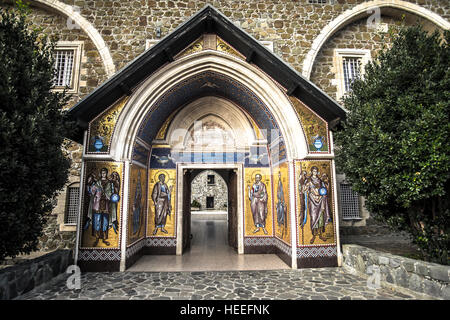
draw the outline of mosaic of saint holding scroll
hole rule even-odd
[[[328,223],[331,222],[331,217],[328,200],[329,183],[327,175],[325,173],[320,177],[319,169],[315,166],[311,166],[311,174],[308,176],[304,170],[300,174],[299,184],[301,207],[299,221],[300,219],[300,225],[302,229],[306,223],[309,211],[312,238],[309,244],[313,244],[317,235],[323,241],[327,240],[325,233],[325,228]]]
[[[268,209],[267,207],[268,195],[266,185],[261,181],[263,177],[259,174],[255,174],[255,182],[252,187],[248,186],[249,198],[251,205],[251,209],[254,222],[256,228],[252,233],[257,233],[262,227],[264,234],[269,234],[265,228]]]
[[[89,196],[89,204],[86,223],[83,230],[87,230],[92,221],[92,236],[96,238],[93,244],[94,247],[98,245],[100,238],[105,245],[109,246],[111,244],[107,241],[108,237],[108,231],[112,226],[116,235],[118,230],[117,213],[117,202],[119,201],[120,181],[120,177],[117,172],[113,172],[109,178],[108,175],[108,169],[103,167],[100,171],[100,179],[97,178],[94,172],[90,173],[87,179],[87,193]]]
[[[172,208],[171,203],[171,198],[172,186],[169,188],[165,182],[165,175],[161,173],[158,177],[159,181],[155,185],[152,192],[152,199],[154,203],[155,209],[155,228],[153,232],[153,235],[157,234],[158,228],[164,233],[169,233],[165,228],[167,216],[170,216]]]

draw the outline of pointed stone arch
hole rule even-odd
[[[228,131],[233,139],[233,149],[255,144],[257,143],[255,131],[246,114],[231,102],[223,98],[211,96],[206,96],[196,100],[185,107],[175,116],[168,128],[165,142],[172,146],[173,149],[180,149],[176,145],[177,143],[184,146],[186,135],[195,124],[196,121],[203,121],[210,118],[217,119],[217,123],[223,123],[223,127]],[[182,136],[177,137],[177,129],[186,133]],[[182,139],[182,141],[176,141],[177,138]]]
[[[264,73],[244,61],[220,52],[208,50],[179,59],[156,72],[142,83],[142,84],[130,98],[126,105],[116,126],[115,133],[111,145],[111,157],[117,161],[130,160],[135,140],[138,135],[139,128],[148,113],[157,100],[170,88],[194,75],[207,71],[216,72],[227,76],[244,85],[256,95],[267,108],[278,125],[281,135],[285,141],[287,159],[291,160],[304,157],[308,154],[306,140],[295,110],[284,92]]]

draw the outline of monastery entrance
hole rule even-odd
[[[168,259],[164,270],[193,256],[195,241],[200,239],[192,228],[191,195],[192,180],[203,170],[216,170],[226,182],[228,191],[226,235],[226,246],[230,253],[222,262],[234,259],[238,265],[251,260],[253,270],[274,266],[267,260],[274,254],[290,267],[338,266],[339,245],[333,145],[329,124],[335,125],[345,114],[344,110],[306,79],[302,78],[277,57],[208,5],[173,33],[145,52],[70,110],[70,115],[83,130],[74,138],[84,144],[79,217],[75,261],[83,271],[113,271],[137,268],[142,258],[162,262]],[[219,199],[209,197],[204,206],[215,207]]]

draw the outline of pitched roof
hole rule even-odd
[[[227,42],[246,57],[246,61],[256,65],[281,85],[287,89],[288,94],[296,97],[302,101],[328,122],[332,129],[340,120],[345,119],[346,111],[335,101],[315,85],[263,46],[253,37],[238,27],[226,17],[209,4],[205,7],[148,50],[141,54],[70,109],[68,114],[70,119],[75,120],[79,128],[87,129],[88,123],[105,110],[122,96],[129,95],[134,87],[151,74],[168,62],[172,62],[175,56],[203,34],[208,33],[214,33]],[[82,130],[69,137],[82,144]]]

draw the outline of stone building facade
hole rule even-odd
[[[74,51],[72,78],[72,98],[67,108],[72,107],[99,86],[153,45],[175,30],[208,3],[213,6],[240,28],[262,43],[277,56],[335,100],[339,100],[345,92],[345,81],[356,75],[343,71],[343,63],[356,63],[361,67],[370,60],[375,59],[379,50],[390,42],[387,30],[392,26],[403,24],[410,25],[418,22],[430,30],[450,29],[450,2],[446,0],[331,0],[323,1],[301,0],[274,0],[256,1],[234,0],[195,1],[187,0],[132,0],[128,1],[112,0],[97,1],[87,0],[32,0],[30,18],[34,25],[42,27],[44,32],[57,37],[61,51]],[[42,249],[71,246],[75,238],[76,227],[74,223],[67,223],[67,211],[71,204],[68,189],[62,191],[53,215],[42,239]],[[68,140],[64,148],[73,161],[69,186],[73,192],[80,183],[80,172],[84,146]],[[341,225],[365,225],[369,214],[363,209],[363,199],[354,196],[358,204],[359,213],[339,216]],[[345,176],[337,175],[338,193],[345,187]],[[340,208],[344,207],[346,199],[339,197]],[[2,2],[1,6],[11,6]]]
[[[227,186],[225,182],[221,176],[212,170],[206,170],[193,179],[191,187],[191,204],[195,200],[199,202],[201,206],[199,210],[205,210],[226,211],[227,209],[228,195]]]

